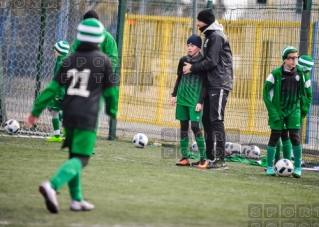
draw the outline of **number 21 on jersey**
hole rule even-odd
[[[75,95],[83,97],[88,97],[90,93],[90,92],[87,88],[91,70],[89,69],[84,69],[83,71],[79,71],[76,69],[71,69],[67,71],[67,78],[70,79],[72,78],[72,80],[69,87],[68,86],[67,93],[69,95]],[[75,88],[75,86],[78,82],[79,84],[79,88]]]

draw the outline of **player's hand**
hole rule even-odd
[[[28,114],[26,118],[26,123],[27,127],[31,128],[32,127],[37,123],[38,119],[39,118],[32,115],[33,114]]]
[[[202,104],[198,103],[196,106],[195,111],[198,112],[202,110]]]
[[[184,75],[185,74],[191,73],[190,69],[192,65],[190,63],[184,62],[183,71]]]
[[[59,98],[55,98],[55,101],[58,102],[59,102]]]
[[[172,105],[174,106],[176,103],[176,97],[171,97],[171,102],[170,100],[171,104]]]

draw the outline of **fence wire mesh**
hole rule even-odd
[[[175,108],[169,105],[170,96],[176,77],[176,71],[179,58],[186,54],[186,40],[193,30],[194,1],[162,1],[128,0],[127,4],[124,24],[123,51],[120,57],[121,76],[119,112],[117,136],[131,136],[139,132],[147,134],[150,139],[164,139],[177,142],[179,136],[178,129],[179,125],[175,118]],[[0,67],[0,120],[15,119],[20,122],[23,134],[47,136],[52,132],[51,117],[47,110],[43,113],[37,128],[27,129],[24,124],[25,115],[29,112],[36,96],[52,80],[55,61],[52,47],[57,41],[65,40],[72,44],[75,38],[77,26],[86,10],[95,9],[106,29],[116,38],[118,18],[118,1],[81,1],[77,0],[37,1],[22,1],[1,1],[1,9],[0,48],[1,52]],[[302,1],[282,0],[267,4],[257,4],[257,1],[216,1],[213,7],[217,20],[223,25],[232,47],[235,74],[234,87],[227,104],[225,122],[228,140],[245,144],[256,144],[264,148],[268,142],[269,130],[267,123],[267,113],[263,103],[261,91],[265,79],[271,71],[281,65],[281,49],[289,44],[298,48],[301,24]],[[319,112],[318,68],[316,65],[311,73],[314,98],[310,113],[304,124],[303,131],[304,153],[309,156],[310,163],[319,163],[317,144],[318,140]],[[318,63],[318,2],[312,1],[309,49],[308,54]],[[98,134],[103,137],[108,134],[108,118],[101,113]],[[197,13],[206,7],[206,1],[198,1]],[[46,2],[46,7],[41,7],[41,3]]]

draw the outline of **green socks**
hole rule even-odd
[[[70,188],[70,194],[73,200],[81,201],[82,199],[81,177],[82,165],[81,161],[77,158],[71,158],[60,166],[60,167],[53,177],[51,178],[50,182],[53,189],[58,190],[66,183],[68,183]]]
[[[294,157],[294,166],[297,167],[301,167],[302,155],[302,146],[300,145],[296,146],[292,146]]]
[[[289,139],[285,141],[282,142],[281,139],[280,139],[277,144],[275,156],[275,162],[279,161],[280,159],[281,149],[283,152],[283,158],[291,160],[291,153],[292,145],[290,140]]]
[[[280,156],[283,144],[282,145],[282,141],[280,138],[277,144],[275,156],[275,162],[279,161],[280,160]]]
[[[205,141],[203,136],[200,136],[196,138],[196,141],[198,149],[200,154],[200,158],[201,160],[205,160],[207,159],[206,154]]]
[[[274,160],[276,151],[276,147],[274,147],[268,146],[267,149],[267,166],[269,167],[273,167],[274,165]]]
[[[59,119],[60,122],[63,118],[63,116],[62,111],[59,111],[58,113]]]
[[[180,148],[181,154],[183,158],[188,158],[189,156],[189,138],[187,137],[188,138],[184,138],[180,140]]]
[[[76,175],[74,177],[71,181],[68,182],[70,197],[71,195],[72,200],[75,200],[79,202],[83,200],[82,195],[81,178],[81,171],[78,171],[80,172]]]
[[[283,156],[286,160],[287,159],[291,160],[291,155],[292,145],[290,140],[289,139],[285,141],[283,141]]]

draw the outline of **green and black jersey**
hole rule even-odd
[[[308,75],[303,73],[301,69],[297,66],[293,71],[288,72],[284,68],[284,66],[280,66],[282,67],[276,69],[269,74],[265,82],[263,90],[263,99],[265,104],[268,111],[268,124],[273,125],[277,121],[285,117],[290,115],[294,110],[300,109],[302,119],[308,114],[310,106],[312,101],[312,97],[311,82]]]
[[[291,71],[285,70],[284,66],[282,72],[282,74],[281,83],[282,81],[281,92],[281,105],[283,116],[283,117],[288,116],[297,109],[300,109],[300,98],[301,100],[300,91],[300,84],[299,80],[301,79],[298,73],[296,68],[295,68]]]
[[[206,78],[206,72],[197,73],[183,74],[183,67],[185,62],[192,64],[192,63],[199,62],[203,60],[203,56],[199,53],[196,57],[192,57],[188,55],[181,58],[178,65],[177,76],[178,76],[176,81],[172,95],[173,97],[177,97],[177,104],[190,107],[195,107],[198,103],[202,104],[204,99],[205,93],[205,89],[204,85]]]

